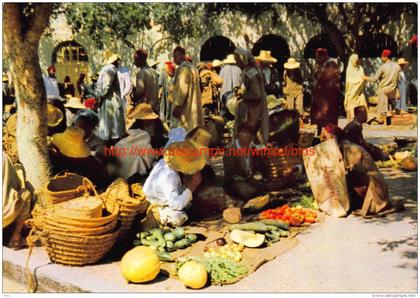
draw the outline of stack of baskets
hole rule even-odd
[[[57,198],[63,199],[63,194],[59,192],[61,196],[56,196],[53,191],[41,192],[40,196],[43,206],[38,206],[34,214],[33,225],[35,232],[39,234],[42,243],[46,250],[52,262],[68,265],[79,266],[95,263],[105,256],[107,252],[111,249],[117,240],[120,232],[118,221],[119,210],[117,205],[111,213],[104,210],[104,205],[91,182],[87,179],[82,177],[82,186],[85,192],[84,197],[70,198],[70,189],[65,190],[68,194],[68,200],[57,203],[52,203],[57,202]],[[67,174],[66,177],[73,177],[69,179],[75,182],[77,177],[73,174]],[[44,190],[48,189],[48,185],[55,184],[57,177],[47,184]],[[78,193],[79,185],[73,189],[73,196]],[[96,196],[90,196],[87,190],[92,190]],[[57,180],[69,182],[61,176]]]
[[[120,239],[126,237],[136,217],[139,215],[145,214],[149,205],[142,190],[141,184],[137,183],[131,185],[131,189],[126,181],[121,178],[117,178],[101,196],[105,203],[106,209],[109,211],[115,209],[117,205],[119,209],[119,215],[118,217],[121,222],[121,230]]]

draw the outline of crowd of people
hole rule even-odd
[[[150,62],[146,49],[138,49],[133,56],[133,63],[138,70],[133,81],[127,67],[122,66],[120,56],[109,51],[104,52],[104,64],[99,73],[91,77],[91,84],[85,83],[86,75],[81,73],[75,88],[67,75],[62,84],[58,83],[54,66],[48,67],[44,80],[48,104],[49,155],[54,174],[65,171],[75,172],[88,178],[100,189],[104,189],[118,176],[130,181],[139,180],[144,182],[144,191],[152,207],[151,211],[160,223],[179,227],[188,220],[187,211],[200,185],[210,185],[214,177],[208,156],[173,156],[164,151],[163,157],[152,154],[114,154],[119,151],[129,152],[130,148],[159,149],[196,149],[222,145],[224,130],[231,124],[232,140],[230,148],[263,147],[273,143],[282,146],[297,142],[298,132],[307,113],[304,107],[303,77],[299,62],[291,56],[285,64],[282,76],[273,65],[277,62],[270,51],[262,50],[255,58],[249,50],[239,47],[222,61],[201,62],[195,67],[184,48],[178,46],[173,51],[173,61],[166,61],[159,75],[156,62]],[[316,52],[311,106],[309,112],[312,125],[316,125],[321,141],[335,137],[340,144],[349,167],[349,180],[360,200],[361,215],[381,212],[389,207],[389,199],[385,181],[372,161],[387,159],[386,153],[363,139],[363,124],[368,121],[368,106],[364,93],[365,83],[378,81],[376,119],[382,124],[387,114],[395,109],[407,111],[405,68],[408,62],[401,58],[396,62],[391,61],[391,51],[384,49],[381,58],[383,63],[374,76],[366,76],[357,54],[351,55],[346,72],[344,106],[350,123],[342,130],[338,128],[341,82],[339,65],[330,58],[326,49],[318,48]],[[225,188],[232,196],[245,201],[251,199],[264,190],[264,184],[258,169],[258,162],[251,156],[234,157],[224,156]],[[3,75],[3,105],[14,105],[7,80]],[[17,122],[11,111],[6,126]]]

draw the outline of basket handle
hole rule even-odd
[[[88,179],[84,177],[83,180],[83,185],[85,189],[85,197],[88,193],[87,191],[89,188],[93,190],[95,196],[101,200],[104,208],[105,206],[106,208],[105,200],[100,196],[98,194],[92,182]],[[111,185],[107,190],[105,194],[106,198],[107,198],[109,191],[110,190],[117,185]],[[113,214],[116,210],[116,204],[117,206],[117,212],[119,212],[119,204],[115,203],[112,212]]]
[[[105,205],[107,204],[104,202],[108,201],[108,198],[111,191],[115,189],[118,189],[118,185],[115,183],[114,183],[110,185],[107,189],[105,193],[105,199],[102,199],[104,204]],[[111,212],[114,212],[116,207],[115,206],[117,206],[119,212],[119,207],[120,207],[117,201],[118,200],[116,200],[114,205],[113,206],[113,211]]]

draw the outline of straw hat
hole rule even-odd
[[[223,63],[221,63],[223,62],[217,59],[216,59],[212,61],[212,67],[218,67],[222,66]]]
[[[271,55],[271,51],[261,50],[259,54],[259,56],[255,57],[256,60],[261,62],[272,63],[276,63],[277,61],[277,59],[273,58]]]
[[[85,143],[84,138],[84,132],[81,128],[75,127],[69,127],[62,133],[54,134],[51,138],[52,143],[56,146],[61,153],[65,156],[73,158],[85,158],[90,156],[90,150],[89,146]]]
[[[104,60],[104,64],[111,64],[115,62],[116,61],[121,59],[120,56],[107,49],[103,53]]]
[[[280,105],[284,104],[287,102],[282,98],[275,98],[277,97],[273,95],[269,95],[266,97],[267,105],[268,109],[273,109]]]
[[[284,68],[289,69],[294,69],[299,68],[300,64],[301,63],[297,62],[294,58],[290,58],[286,61],[288,62],[284,64]]]
[[[208,147],[211,139],[211,134],[204,129],[197,127],[187,134],[185,141],[172,143],[167,146],[164,155],[164,159],[168,166],[174,170],[186,174],[193,174],[203,169],[207,161],[206,151],[200,150]]]
[[[400,65],[404,64],[408,64],[409,62],[404,59],[406,58],[399,58],[397,63]]]
[[[54,127],[60,124],[64,117],[64,116],[61,110],[51,104],[47,104],[47,122],[49,127]]]
[[[137,105],[132,112],[130,112],[129,118],[133,119],[144,120],[151,120],[159,118],[159,117],[153,110],[151,105],[146,103],[141,103]]]
[[[225,64],[236,64],[236,61],[234,57],[234,54],[230,54],[225,58],[227,59],[224,59],[222,63]]]
[[[85,109],[86,107],[82,104],[81,99],[80,99],[76,97],[70,97],[67,102],[63,105],[67,108],[81,109]]]

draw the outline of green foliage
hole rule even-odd
[[[149,4],[141,3],[70,3],[66,5],[66,13],[67,21],[75,31],[85,30],[100,48],[104,47],[103,41],[105,36],[113,40],[121,40],[130,47],[134,49],[134,45],[130,42],[130,38],[142,31],[151,28],[151,8]]]

